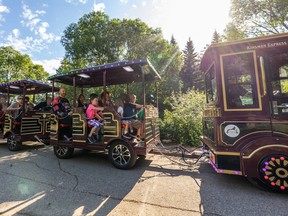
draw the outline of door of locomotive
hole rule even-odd
[[[271,116],[273,135],[281,135],[288,136],[288,54],[287,47],[282,49],[278,48],[277,50],[267,52],[263,59],[263,64],[267,67],[265,67],[267,78],[267,89],[270,100],[271,108]]]

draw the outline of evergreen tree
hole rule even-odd
[[[170,45],[175,46],[177,45],[177,43],[173,35],[171,36]]]
[[[212,41],[212,45],[213,43],[217,43],[221,42],[221,37],[219,33],[215,30],[213,34]]]
[[[193,89],[193,88],[201,90],[203,89],[203,82],[202,73],[200,73],[199,68],[199,61],[197,57],[198,55],[195,51],[194,45],[191,39],[189,38],[186,45],[185,49],[183,51],[184,65],[180,73],[180,77],[183,83],[183,87],[182,91],[186,93],[188,89]]]

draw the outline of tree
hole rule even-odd
[[[32,79],[44,81],[46,80],[49,74],[45,72],[43,66],[39,65],[34,65],[32,62],[31,58],[27,55],[23,55],[18,51],[15,50],[10,46],[6,47],[0,47],[0,60],[1,64],[0,69],[0,81],[1,83],[13,81],[23,79]]]
[[[274,34],[286,32],[288,31],[288,0],[232,0],[232,4],[230,13],[233,20],[233,24],[241,29],[241,31],[246,32],[250,36],[258,36],[270,34]]]
[[[178,92],[180,88],[179,73],[182,63],[181,51],[178,46],[171,46],[168,41],[163,38],[161,29],[150,27],[139,19],[132,20],[130,19],[110,19],[109,16],[101,12],[92,12],[81,17],[77,23],[70,24],[65,30],[61,42],[65,49],[65,56],[59,69],[59,72],[81,67],[85,67],[92,63],[96,65],[108,63],[123,60],[131,60],[135,59],[148,58],[162,77],[162,81],[159,84],[159,104],[161,104],[170,96],[173,91]],[[109,91],[112,92],[114,98],[126,93],[123,87],[119,87],[109,86]],[[140,102],[140,96],[143,96],[138,84],[129,86],[129,91],[137,94]],[[152,91],[155,85],[151,85],[147,92]]]
[[[199,70],[199,61],[197,58],[198,54],[195,51],[195,49],[193,43],[189,37],[189,40],[187,41],[185,49],[183,51],[184,64],[181,70],[180,75],[181,79],[183,83],[183,87],[182,91],[185,92],[189,89],[195,88],[196,89],[202,89],[203,76],[202,75]]]
[[[61,42],[65,49],[65,57],[63,61],[66,67],[68,66],[67,63],[69,62],[71,68],[86,67],[90,63],[94,63],[97,65],[104,64],[104,63],[116,61],[121,51],[118,49],[122,48],[119,43],[119,40],[111,32],[118,32],[117,36],[121,37],[121,27],[119,21],[117,20],[110,21],[108,16],[102,12],[92,12],[81,17],[77,24],[73,23],[71,24],[65,29],[64,34],[61,39]]]
[[[170,45],[175,46],[177,45],[177,43],[173,35],[171,36]]]
[[[248,35],[233,23],[231,22],[227,24],[225,30],[224,28],[224,33],[223,37],[224,41],[230,41],[243,39],[247,37],[247,36]]]
[[[221,42],[221,37],[219,33],[215,30],[213,34],[212,41],[212,43],[217,43]]]

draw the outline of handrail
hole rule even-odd
[[[265,70],[264,63],[264,59],[261,55],[260,58],[260,65],[262,77],[263,90],[263,94],[260,96],[265,97],[263,96],[267,95],[267,90],[266,81]]]

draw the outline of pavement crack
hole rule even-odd
[[[38,168],[42,170],[48,171],[51,172],[51,170],[41,166],[36,162],[30,161],[25,161],[23,162],[29,163],[34,165]],[[17,163],[17,162],[16,161],[16,163]]]
[[[169,209],[173,209],[178,210],[189,212],[200,213],[200,211],[192,210],[191,209],[179,208],[172,206],[168,206],[152,203],[140,201],[129,199],[122,198],[116,197],[109,195],[107,195],[91,192],[78,191],[76,192],[87,194],[89,194],[101,197],[108,198],[117,201],[121,201],[131,203],[142,204],[149,205],[153,206],[158,207]]]
[[[131,203],[142,204],[158,207],[162,208],[171,209],[184,211],[189,212],[200,213],[200,211],[188,209],[175,207],[173,206],[168,206],[152,203],[139,201],[128,199],[124,199],[126,198],[122,199],[122,201]],[[114,197],[109,197],[112,198]]]
[[[69,175],[75,178],[76,183],[72,190],[73,191],[75,191],[78,186],[79,183],[78,176],[71,173],[63,169],[61,166],[60,160],[58,158],[58,166],[61,172],[62,171],[64,173]]]

